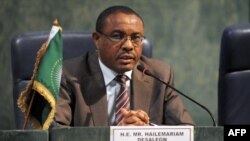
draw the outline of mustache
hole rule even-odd
[[[118,54],[117,58],[120,59],[134,59],[138,56],[134,53],[132,52],[123,52],[119,54]]]

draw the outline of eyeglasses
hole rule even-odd
[[[121,32],[114,33],[113,35],[108,35],[101,32],[97,32],[100,33],[102,35],[103,35],[111,41],[115,43],[118,43],[127,41],[128,38],[132,43],[134,46],[138,46],[142,45],[143,41],[145,38],[145,36],[138,34],[126,35],[125,33]]]

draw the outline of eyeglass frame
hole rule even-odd
[[[100,31],[95,31],[98,33],[105,36],[106,38],[115,43],[120,43],[124,41],[127,41],[129,39],[132,43],[134,46],[139,46],[143,44],[143,39],[144,41],[146,37],[140,34],[137,35],[140,35],[140,41],[134,41],[131,36],[134,36],[132,35],[126,35],[126,34],[122,32],[123,33],[123,37],[120,39],[112,37],[110,36],[112,35],[108,35]],[[138,42],[140,43],[135,43]]]

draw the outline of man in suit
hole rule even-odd
[[[173,90],[155,79],[148,76],[136,69],[137,65],[142,65],[166,82],[173,86],[173,73],[170,65],[157,60],[152,59],[142,56],[142,42],[144,38],[144,23],[142,18],[133,10],[125,6],[113,6],[104,10],[99,16],[96,23],[96,31],[92,35],[96,48],[96,52],[89,52],[81,57],[66,61],[63,65],[63,72],[60,93],[57,103],[55,120],[59,125],[74,126],[100,126],[123,125],[134,125],[141,126],[153,123],[160,125],[172,125],[193,124],[193,120],[185,108],[181,99]],[[124,102],[120,102],[122,106],[117,109],[117,100],[120,95],[125,95]],[[116,79],[117,74],[124,76],[125,81],[122,86]],[[120,120],[116,121],[119,116]],[[121,93],[119,89],[123,89]]]

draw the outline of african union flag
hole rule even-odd
[[[41,128],[45,130],[49,128],[53,119],[55,115],[55,106],[57,97],[58,97],[61,78],[62,66],[62,55],[63,51],[62,34],[61,36],[62,29],[58,24],[57,19],[53,25],[47,42],[43,44],[39,51],[38,51],[34,70],[33,71],[33,75],[30,82],[27,86],[25,90],[21,92],[21,94],[18,100],[18,104],[21,109],[26,115],[26,120],[30,118],[35,129],[36,128],[41,129]]]

